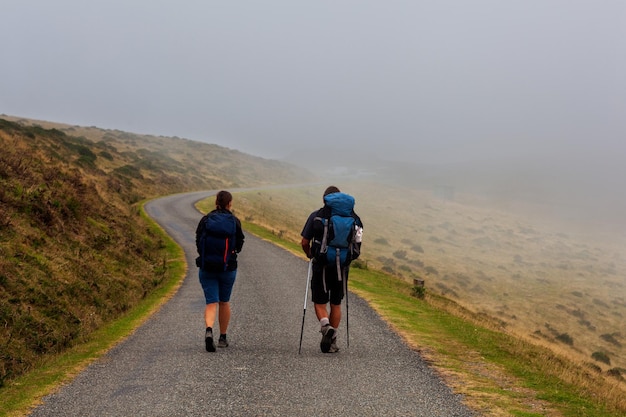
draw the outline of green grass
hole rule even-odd
[[[146,296],[139,305],[120,318],[95,331],[89,338],[87,342],[74,346],[62,354],[49,358],[33,371],[12,381],[0,390],[0,416],[20,416],[27,415],[29,410],[44,396],[49,394],[60,385],[68,381],[87,366],[129,335],[173,295],[180,285],[186,273],[186,264],[183,251],[161,228],[150,220],[151,226],[151,232],[160,237],[164,243],[164,250],[167,255],[165,277],[164,283]],[[149,219],[142,209],[141,214],[143,218]]]

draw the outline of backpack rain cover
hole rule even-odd
[[[329,219],[324,219],[325,225],[324,235],[320,250],[320,254],[325,254],[325,263],[330,264],[335,264],[339,267],[347,266],[353,258],[357,258],[352,253],[354,246],[355,217],[352,215],[355,202],[354,197],[344,193],[339,192],[330,194],[324,197],[324,201],[331,211]]]
[[[200,268],[207,270],[220,271],[225,271],[232,253],[235,251],[236,227],[236,221],[233,213],[216,211],[208,214],[204,220],[204,226],[198,242],[198,250],[200,257]]]

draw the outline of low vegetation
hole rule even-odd
[[[451,353],[438,344],[443,340],[448,345],[479,328],[489,330],[482,339],[459,341],[458,355],[471,354],[470,363],[464,364],[461,355],[456,363],[443,369],[464,368],[462,372],[453,372],[460,381],[456,386],[460,391],[484,372],[482,366],[495,366],[505,372],[493,378],[513,378],[498,396],[519,384],[533,390],[534,399],[546,399],[567,415],[621,415],[625,412],[623,372],[624,362],[622,318],[626,313],[619,271],[626,271],[626,264],[620,256],[620,246],[609,240],[585,240],[546,228],[509,212],[485,208],[465,202],[440,200],[425,192],[379,184],[353,182],[341,187],[356,197],[356,209],[365,224],[364,242],[357,275],[385,272],[362,281],[358,277],[352,280],[354,288],[421,350],[426,346],[445,352],[436,362],[447,363]],[[247,221],[265,228],[276,237],[298,243],[300,228],[311,210],[321,205],[322,186],[239,193],[236,197],[238,214]],[[451,312],[440,325],[459,317],[465,320],[457,335],[450,331],[438,341],[432,338],[438,333],[433,327],[420,331],[410,317],[420,322],[431,320],[431,316],[423,317],[421,299],[435,309]],[[399,290],[387,303],[382,302],[389,287]],[[485,351],[489,344],[498,346],[496,354]],[[370,280],[381,280],[386,283],[380,287]],[[375,196],[385,195],[384,204]]]

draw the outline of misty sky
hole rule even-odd
[[[1,0],[0,113],[59,122],[158,135],[175,136],[215,143],[264,157],[281,158],[292,149],[309,146],[312,141],[322,146],[358,145],[375,154],[419,162],[477,160],[515,155],[582,158],[626,157],[626,0],[523,0],[425,1],[319,0],[313,1],[101,0]]]

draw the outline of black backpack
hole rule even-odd
[[[197,242],[197,249],[200,256],[196,262],[199,267],[205,270],[220,271],[225,271],[236,246],[236,221],[235,217],[232,213],[223,211],[213,211],[205,216],[202,221],[203,222]]]

